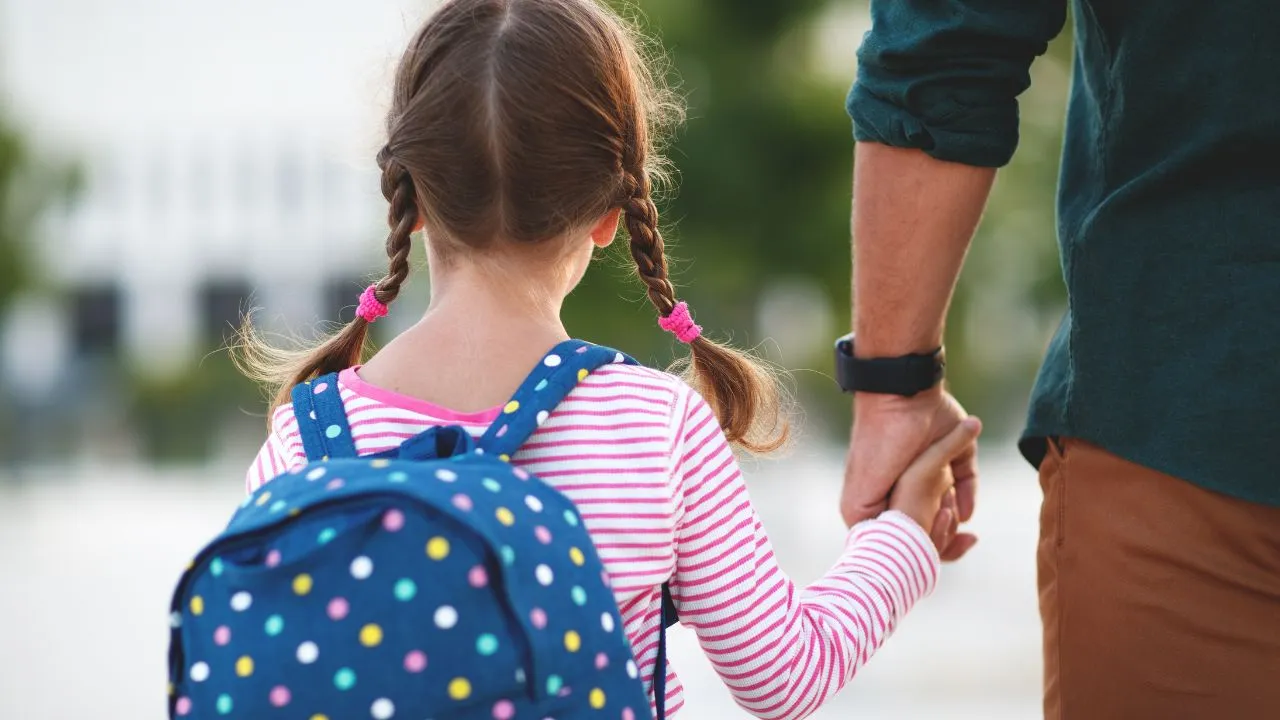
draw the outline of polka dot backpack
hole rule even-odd
[[[222,533],[199,552],[178,583],[172,602],[169,717],[317,720],[610,719],[632,720],[650,715],[649,704],[602,564],[573,503],[555,489],[507,461],[579,380],[606,363],[635,361],[611,349],[569,340],[544,357],[478,443],[460,427],[435,427],[380,455],[357,457],[333,373],[298,386],[291,394],[309,464],[273,479],[245,500]]]

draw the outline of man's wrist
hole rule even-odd
[[[835,364],[837,385],[845,392],[858,393],[874,393],[906,397],[911,397],[938,386],[942,382],[945,372],[945,353],[941,346],[934,347],[926,352],[891,356],[868,355],[861,347],[861,341],[855,339],[854,333],[837,338],[835,345]]]

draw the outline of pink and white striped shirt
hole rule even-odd
[[[885,640],[915,602],[932,591],[939,571],[939,559],[926,533],[905,515],[893,511],[851,529],[842,555],[821,580],[798,589],[778,566],[769,540],[754,509],[737,462],[711,410],[703,398],[675,376],[644,367],[611,364],[591,374],[572,391],[511,460],[565,493],[578,507],[609,574],[625,626],[647,686],[656,662],[662,583],[668,579],[684,626],[694,629],[704,651],[740,706],[758,718],[800,718],[808,715],[846,684]],[[432,425],[456,424],[479,436],[500,412],[459,413],[367,384],[353,367],[340,374],[340,390],[359,454],[388,450]],[[291,406],[282,406],[273,416],[273,429],[246,477],[249,491],[306,460]],[[666,684],[668,716],[675,717],[683,703],[682,685],[668,666]]]

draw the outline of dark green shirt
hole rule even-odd
[[[1272,454],[1280,438],[1280,38],[1280,0],[1074,0],[1075,60],[1058,194],[1058,238],[1070,302],[1036,382],[1021,450],[1034,465],[1043,458],[1046,437],[1062,435],[1090,441],[1128,460],[1239,498],[1280,506],[1280,464]],[[873,25],[860,50],[858,75],[847,101],[857,139],[922,150],[939,159],[996,168],[1008,162],[1017,144],[1017,96],[1029,86],[1028,67],[1065,23],[1067,0],[872,0]]]

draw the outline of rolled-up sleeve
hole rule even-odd
[[[846,103],[857,140],[922,150],[937,159],[984,167],[999,167],[1008,163],[1018,143],[1018,97],[1030,84],[1029,68],[1034,59],[1043,53],[1065,23],[1067,0],[871,0],[872,26],[858,51],[858,72]]]

